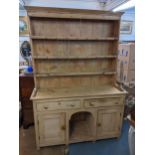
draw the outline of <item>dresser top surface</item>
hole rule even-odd
[[[126,94],[126,92],[122,90],[120,90],[117,88],[113,86],[101,86],[103,87],[91,88],[87,88],[81,87],[83,88],[69,89],[58,89],[42,90],[34,90],[34,94],[33,92],[31,99],[35,100],[40,99],[51,99],[64,98],[81,97],[87,97],[96,96],[113,95],[121,95]]]

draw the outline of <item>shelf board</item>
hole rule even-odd
[[[54,57],[40,56],[33,56],[33,59],[51,59],[56,60],[54,59],[59,60],[64,60],[65,59],[70,60],[74,59],[72,60],[77,59],[108,59],[117,58],[117,55],[107,55],[109,56],[104,56],[90,57]]]
[[[100,75],[113,75],[117,73],[114,71],[105,71],[103,72],[96,72],[82,73],[35,73],[33,74],[37,77],[61,77],[64,76],[62,77],[67,76],[91,76],[95,75],[93,76]]]
[[[88,41],[111,41],[120,39],[117,37],[112,37],[98,38],[75,38],[75,37],[61,38],[50,37],[44,36],[30,36],[31,39],[34,39],[43,40],[41,39],[46,40],[65,40],[63,41],[68,40],[73,40],[77,41],[75,40]]]

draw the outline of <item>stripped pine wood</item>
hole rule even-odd
[[[59,60],[80,60],[78,59],[82,60],[93,59],[91,60],[96,59],[112,59],[118,57],[115,55],[109,55],[105,56],[99,56],[91,57],[93,56],[89,57],[61,57],[63,58],[59,57],[55,57],[41,56],[35,56],[32,58],[36,59],[45,60],[43,59],[48,60],[56,60],[54,59]]]
[[[123,95],[125,91],[121,91],[114,87],[110,87],[109,85],[104,85],[104,87],[101,86],[93,88],[87,87],[83,87],[85,88],[78,87],[70,89],[64,88],[59,89],[61,88],[56,89],[52,88],[46,89],[42,89],[34,90],[34,93],[32,97],[30,97],[35,99],[33,100],[44,99],[57,99],[65,97],[63,98],[68,98],[72,96],[73,97],[83,97],[94,98],[94,96],[104,96],[104,95],[108,96],[110,95],[111,97],[117,95]]]
[[[116,13],[104,11],[72,9],[51,8],[35,7],[26,7],[28,12],[30,33],[30,37],[32,48],[32,55],[35,83],[35,87],[31,97],[33,104],[35,123],[36,141],[37,149],[44,146],[73,143],[85,141],[94,141],[99,139],[119,137],[121,133],[121,129],[123,116],[124,100],[126,92],[115,85],[115,79],[118,42],[119,40],[119,32],[120,20],[122,13]]]
[[[50,8],[46,7],[46,9],[43,7],[39,7],[27,6],[29,7],[24,7],[26,8],[28,12],[28,16],[30,17],[47,18],[54,18],[77,19],[83,19],[100,20],[120,20],[120,16],[124,13],[119,12],[115,13],[109,11],[91,10],[76,9],[72,9],[54,8]]]
[[[78,58],[93,57],[91,58],[113,55],[111,54],[116,55],[116,49],[113,49],[113,45],[115,44],[115,41],[76,41],[69,41],[67,40],[63,41],[59,41],[41,40],[33,40],[34,54],[34,56],[43,57],[51,57],[64,58],[69,57],[67,58],[73,57]]]
[[[91,72],[93,73],[107,71],[115,71],[115,61],[101,60],[96,61],[96,60],[63,60],[59,61],[55,60],[35,60],[36,64],[36,73],[40,74],[41,73],[52,73],[59,74],[64,75],[62,74],[79,73],[87,73]]]
[[[103,76],[105,75],[98,76],[98,75],[96,76],[84,76],[78,77],[80,76],[75,77],[77,76],[71,77],[37,77],[38,84],[38,88],[40,89],[45,88],[49,89],[52,85],[52,88],[69,88],[67,89],[78,87],[88,87],[93,88],[95,86],[102,86],[106,84],[109,85],[107,84],[111,85],[114,79],[114,77],[113,75],[109,76]]]

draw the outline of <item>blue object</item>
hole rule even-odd
[[[32,66],[28,66],[27,71],[27,72],[32,73],[33,71],[33,70]]]

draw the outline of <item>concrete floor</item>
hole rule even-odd
[[[36,150],[35,135],[34,126],[32,126],[27,129],[23,129],[21,126],[19,133],[20,133],[19,138],[19,143],[20,141],[19,148],[19,155],[64,155],[64,146],[56,146],[44,147],[39,150]]]

